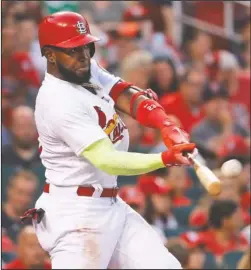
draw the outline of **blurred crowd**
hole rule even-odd
[[[33,207],[35,201],[41,193],[45,181],[44,168],[40,161],[36,127],[34,120],[35,99],[46,69],[46,60],[41,54],[37,37],[38,24],[45,15],[58,11],[67,10],[81,13],[88,19],[92,34],[102,39],[96,43],[96,52],[94,58],[108,71],[143,89],[151,88],[158,94],[160,103],[165,109],[170,118],[187,131],[199,149],[201,162],[206,163],[222,181],[222,193],[216,197],[209,196],[198,180],[192,167],[174,167],[158,170],[146,175],[128,177],[118,176],[121,197],[147,220],[159,234],[169,251],[175,255],[186,269],[236,269],[250,249],[250,8],[236,4],[234,15],[234,29],[240,36],[240,42],[225,39],[193,27],[184,25],[181,44],[175,43],[176,27],[173,1],[161,0],[147,0],[143,1],[2,1],[2,131],[2,263],[6,269],[50,269],[49,257],[40,247],[32,226],[20,223],[20,217],[28,208]],[[130,134],[130,151],[153,153],[164,151],[165,147],[158,131],[144,127],[128,116],[122,115]],[[223,2],[183,1],[183,12],[221,27],[223,22]]]

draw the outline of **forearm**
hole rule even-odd
[[[168,148],[174,145],[185,143],[189,143],[189,138],[188,134],[174,123],[171,120],[167,115],[164,109],[157,101],[157,95],[151,89],[143,90],[137,88],[133,86],[130,86],[122,91],[117,93],[115,100],[116,108],[125,113],[128,114],[138,121],[142,126],[158,129],[161,131],[162,138],[165,144]]]
[[[117,151],[113,146],[108,138],[99,141],[95,143],[85,150],[81,155],[82,156],[90,161],[94,166],[110,175],[137,175],[146,173],[165,167],[162,160],[161,154],[144,154],[128,152]]]
[[[147,127],[159,129],[163,128],[164,124],[169,122],[173,124],[171,120],[167,115],[163,107],[156,101],[157,96],[154,92],[150,92],[146,93],[151,89],[143,90],[135,86],[131,86],[121,93],[118,97],[116,101],[116,108],[125,113],[129,115],[138,121],[142,125]],[[156,96],[154,98],[152,93]]]

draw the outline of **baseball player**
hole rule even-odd
[[[43,193],[36,203],[36,209],[44,210],[44,215],[38,219],[32,219],[41,246],[50,254],[53,269],[141,269],[145,268],[172,269],[181,269],[180,264],[174,256],[167,251],[157,233],[146,223],[144,219],[117,196],[117,175],[140,175],[166,166],[191,164],[182,153],[194,151],[196,145],[188,142],[187,134],[172,123],[156,100],[156,95],[150,90],[142,90],[107,72],[92,58],[95,52],[94,42],[100,39],[91,35],[87,21],[81,15],[71,12],[61,12],[46,16],[39,26],[39,40],[42,54],[47,60],[47,70],[36,100],[35,118],[38,131],[42,162],[46,168],[46,182]],[[134,117],[140,124],[161,130],[162,136],[168,146],[168,151],[157,154],[128,153],[128,130],[115,110],[119,110]]]

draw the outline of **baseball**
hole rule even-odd
[[[229,177],[233,177],[237,176],[241,173],[242,169],[242,165],[239,161],[235,159],[231,159],[231,160],[225,162],[221,167],[221,171],[224,176]]]

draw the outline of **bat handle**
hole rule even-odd
[[[191,161],[194,166],[198,167],[202,165],[191,153],[187,153],[186,155],[190,161]]]

